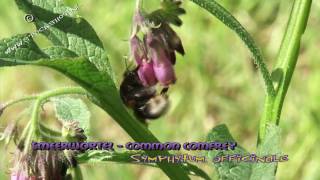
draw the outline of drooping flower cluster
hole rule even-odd
[[[18,149],[15,155],[15,160],[14,162],[15,166],[12,170],[11,175],[11,180],[36,180],[40,179],[49,180],[62,180],[65,178],[67,169],[67,164],[63,156],[63,152],[53,151],[36,151],[25,154]]]
[[[11,170],[11,180],[59,180],[72,179],[72,175],[67,172],[68,168],[73,168],[77,166],[77,162],[75,156],[81,152],[74,150],[56,151],[52,150],[44,151],[28,149],[26,153],[22,150],[27,147],[18,147],[18,148],[15,154],[13,162],[14,166]],[[62,132],[63,137],[70,142],[70,141],[79,142],[84,142],[87,138],[85,134],[83,129],[79,127],[79,121],[72,121],[64,124]],[[20,143],[24,145],[24,142]]]
[[[183,46],[181,41],[179,37],[174,30],[170,27],[168,23],[164,21],[157,25],[151,23],[147,21],[139,11],[138,11],[134,19],[136,28],[131,38],[131,51],[132,55],[136,62],[138,67],[138,75],[143,85],[147,87],[153,86],[158,83],[164,87],[167,87],[172,84],[176,83],[176,78],[175,74],[174,67],[176,60],[176,56],[175,51],[183,55],[185,54]],[[142,28],[143,34],[141,40],[137,34]]]

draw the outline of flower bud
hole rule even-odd
[[[73,121],[69,122],[65,122],[62,129],[62,136],[66,138],[68,141],[73,142],[73,141],[82,142],[86,141],[87,138],[85,134],[83,129],[79,127],[79,122],[77,121]]]

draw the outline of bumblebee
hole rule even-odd
[[[145,87],[141,82],[138,76],[137,68],[133,70],[127,70],[124,74],[124,79],[120,86],[120,95],[122,100],[125,105],[133,110],[136,117],[145,124],[147,119],[156,119],[165,114],[169,107],[169,102],[167,94],[168,88],[163,89],[160,94],[158,94],[155,86],[149,87]]]

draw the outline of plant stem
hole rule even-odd
[[[39,99],[37,99],[34,104],[31,116],[30,124],[30,128],[26,140],[25,138],[24,147],[24,155],[25,153],[26,155],[30,148],[31,142],[34,139],[32,138],[38,139],[40,136],[38,125],[39,123],[39,116],[41,105],[41,100]]]
[[[264,109],[262,117],[260,121],[259,131],[258,138],[258,145],[262,142],[265,136],[266,128],[267,124],[269,123],[268,120],[270,120],[272,116],[272,113],[274,102],[275,97],[269,96],[267,94],[264,106]]]
[[[4,105],[3,109],[5,109],[9,107],[18,103],[26,101],[34,100],[38,97],[35,95],[33,96],[28,96],[24,97],[14,100],[8,102]]]
[[[36,101],[34,107],[31,118],[31,131],[34,131],[35,135],[36,138],[40,136],[39,126],[39,122],[38,117],[39,117],[40,109],[44,102],[48,100],[49,98],[64,95],[71,94],[75,94],[86,95],[87,93],[87,91],[80,87],[65,87],[67,88],[62,88],[49,91],[42,93],[38,96]]]
[[[22,99],[27,100],[31,98],[37,100],[35,100],[31,116],[31,118],[29,122],[30,126],[26,131],[23,131],[23,138],[26,136],[24,144],[24,153],[28,153],[31,143],[32,140],[37,140],[41,137],[40,128],[39,116],[42,105],[46,102],[49,98],[64,95],[71,94],[75,94],[86,95],[87,91],[80,87],[65,87],[67,88],[62,88],[49,91],[40,94],[36,96],[32,96],[25,98],[23,98],[15,102],[21,102]]]
[[[281,112],[283,105],[284,100],[296,65],[299,53],[301,39],[303,34],[305,31],[309,16],[312,0],[295,0],[293,6],[285,33],[282,42],[281,47],[278,54],[277,64],[273,70],[280,72],[281,78],[280,82],[276,90],[276,96],[274,97],[267,96],[265,106],[264,114],[261,120],[260,124],[260,128],[258,142],[263,142],[265,135],[265,130],[268,123],[279,125]]]
[[[45,92],[40,94],[38,98],[42,100],[43,101],[45,101],[50,98],[53,97],[65,95],[71,94],[86,95],[87,95],[87,91],[84,89],[80,87],[64,87],[66,88],[62,88],[49,91]]]
[[[13,100],[6,103],[2,109],[5,109],[9,107],[18,103],[24,102],[27,101],[35,100],[36,99],[40,97],[38,96],[48,96],[50,97],[57,96],[65,94],[86,94],[84,89],[79,87],[68,87],[66,88],[62,88],[46,92],[40,95],[36,95],[28,96]]]
[[[272,122],[273,123],[279,124],[280,117],[283,103],[293,74],[297,61],[299,53],[300,45],[301,40],[306,28],[309,16],[310,8],[311,8],[312,0],[295,0],[293,8],[288,25],[285,36],[282,43],[281,48],[279,52],[277,65],[274,69],[281,69],[283,72],[283,80],[279,86],[277,90],[277,95],[275,101],[273,113]]]
[[[31,118],[31,130],[33,133],[36,139],[38,139],[40,136],[39,126],[39,122],[40,110],[42,105],[42,101],[41,99],[37,99],[35,102],[32,113]]]
[[[43,124],[44,123],[40,123],[40,128],[41,132],[47,134],[51,136],[57,137],[61,137],[62,136],[61,132],[56,131],[52,129],[51,129]]]
[[[236,33],[246,45],[250,51],[252,53],[254,62],[257,66],[259,71],[260,71],[262,78],[264,81],[266,91],[266,95],[271,96],[271,97],[276,95],[275,90],[273,84],[272,79],[266,64],[265,64],[263,56],[260,49],[256,44],[254,40],[250,34],[233,15],[217,2],[214,0],[190,0],[205,9],[213,15]]]
[[[31,124],[31,122],[29,121],[22,132],[22,133],[19,139],[19,144],[24,141],[26,141],[24,140],[28,137],[26,137],[29,131]]]
[[[100,104],[97,104],[109,114],[136,142],[147,142],[160,143],[160,141],[141,123],[130,115],[127,111],[123,111],[124,108],[122,104],[110,102],[107,98],[102,98]],[[187,180],[190,179],[185,171],[181,166],[176,164],[166,163],[157,162],[157,164],[166,175],[171,179]],[[170,156],[170,152],[166,151],[145,151],[147,155],[151,157],[162,156]],[[110,111],[110,105],[113,111]],[[99,97],[98,95],[94,94],[94,96]]]

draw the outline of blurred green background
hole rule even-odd
[[[179,56],[177,61],[176,70],[178,79],[177,84],[170,89],[171,108],[169,113],[162,118],[151,123],[149,129],[162,141],[175,141],[179,142],[194,141],[203,141],[211,128],[222,123],[227,124],[236,141],[251,152],[255,151],[258,125],[264,102],[264,93],[263,84],[244,44],[235,34],[212,16],[189,1],[185,1],[183,5],[187,11],[187,15],[183,16],[184,26],[176,29],[184,44],[186,52],[184,57]],[[280,124],[282,128],[282,144],[283,152],[289,155],[289,161],[279,164],[277,179],[320,179],[320,145],[316,143],[320,138],[320,70],[319,56],[320,40],[319,32],[320,26],[320,2],[315,0],[311,10],[311,16],[302,42],[300,55],[294,76],[285,103]],[[292,0],[219,0],[249,31],[262,49],[270,70],[275,61],[276,57],[290,11]],[[104,44],[116,74],[118,83],[122,78],[122,74],[125,69],[123,59],[128,53],[128,41],[135,2],[131,0],[93,0],[89,1],[81,1],[79,14],[88,20],[97,32]],[[76,85],[72,81],[51,69],[40,67],[23,66],[11,68],[0,68],[0,104],[25,95],[37,93],[60,87]],[[114,163],[107,163],[102,165],[87,165],[82,167],[86,179],[165,179],[166,177],[160,170],[148,167],[132,165],[122,165]],[[89,107],[92,113],[90,138],[97,140],[112,141],[116,143],[125,143],[132,140],[107,114],[94,105],[88,102]],[[34,32],[36,28],[31,24],[24,21],[24,14],[18,9],[13,1],[0,1],[0,38],[7,38],[16,34]],[[5,150],[1,142],[0,147],[0,179],[8,179],[11,165],[13,146]],[[0,132],[4,130],[9,121],[14,120],[27,104],[22,104],[10,109],[3,114],[0,120]],[[198,165],[212,176],[217,178],[217,174],[210,163]],[[159,0],[149,0],[144,3],[145,9],[153,9],[159,6]],[[48,106],[43,114],[44,122],[53,119],[52,107]],[[37,36],[36,40],[43,48],[51,44],[42,36]],[[21,129],[28,119],[19,124]]]

